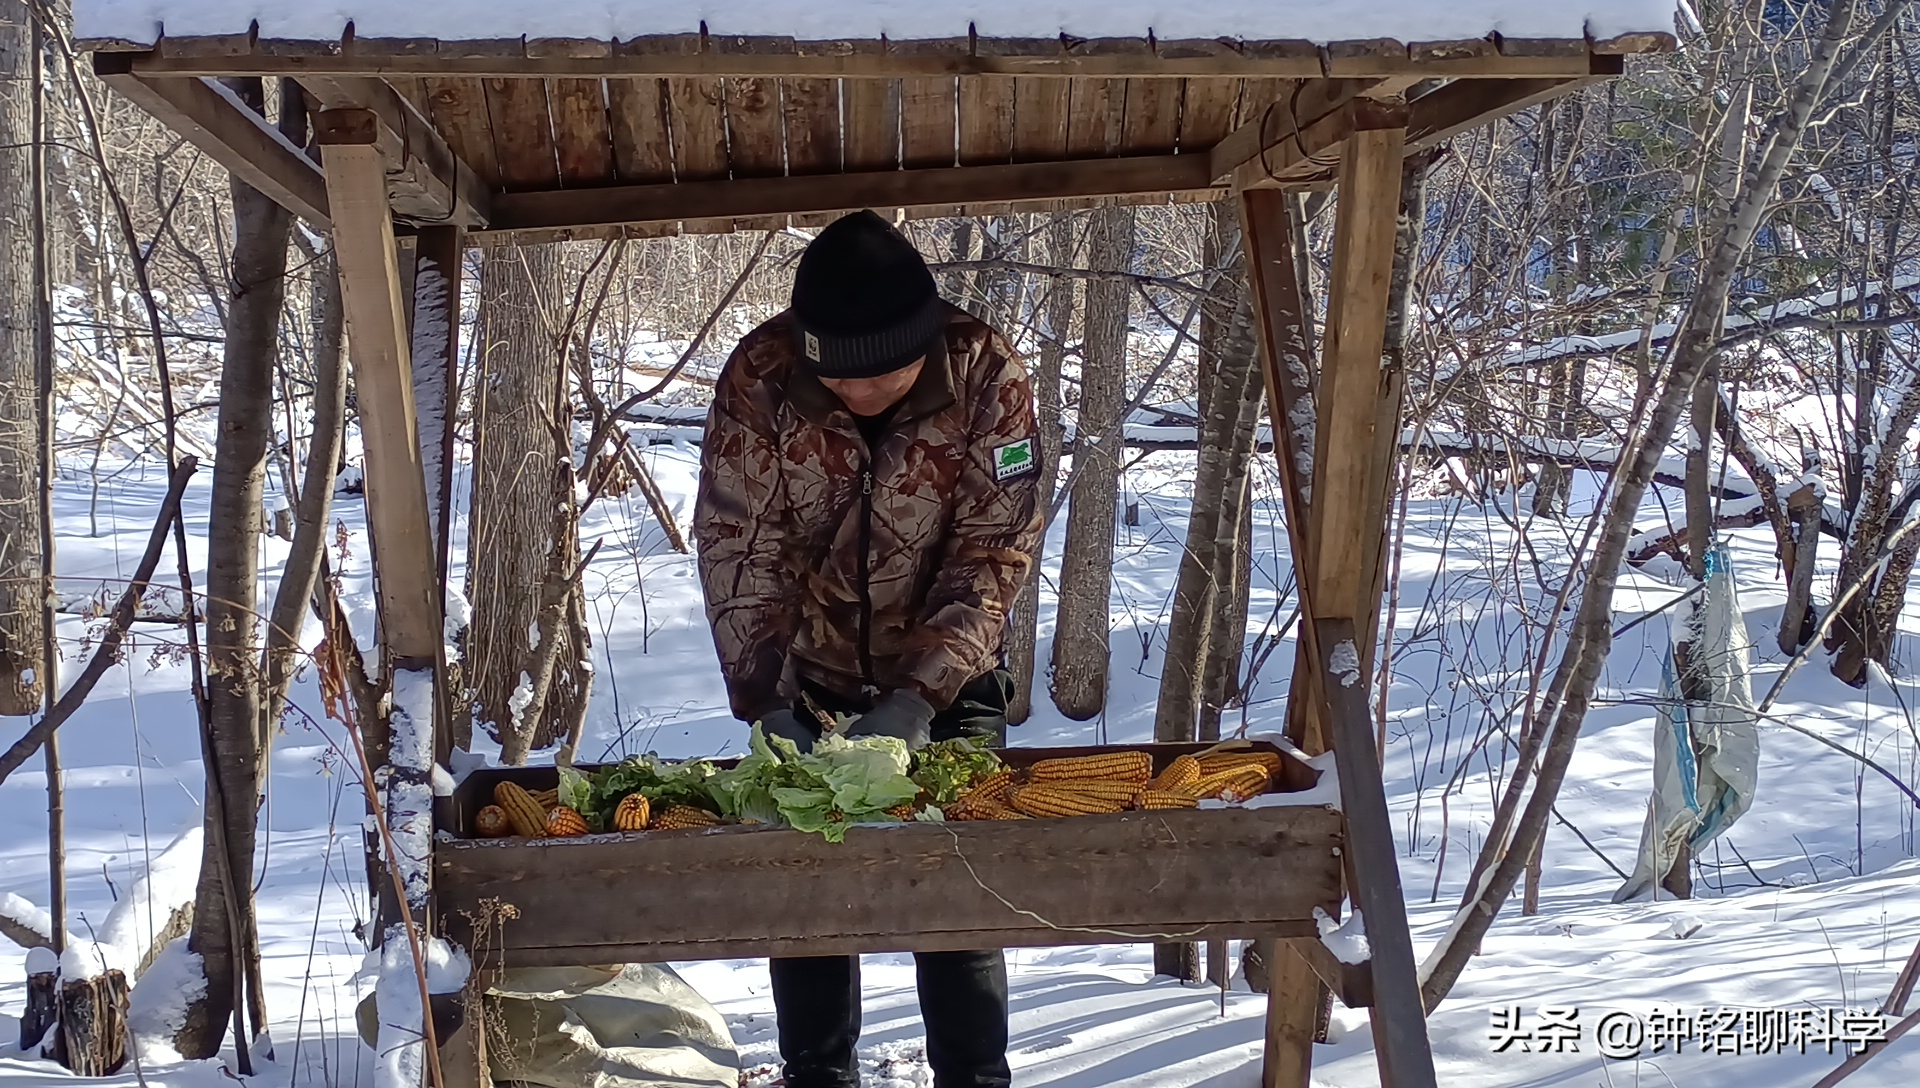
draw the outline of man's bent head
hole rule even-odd
[[[949,312],[922,257],[904,236],[871,210],[846,215],[822,230],[801,256],[793,289],[791,311],[795,349],[801,364],[828,385],[858,414],[874,414],[896,403],[912,385],[930,345],[946,326]],[[854,400],[870,405],[897,382],[897,395],[866,412]],[[880,387],[846,384],[875,382],[890,379]]]

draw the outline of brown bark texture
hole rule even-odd
[[[553,490],[557,462],[553,427],[565,425],[555,393],[561,360],[555,332],[561,287],[561,245],[549,244],[493,250],[484,264],[480,283],[478,361],[473,394],[473,432],[480,437],[473,459],[466,591],[473,605],[463,662],[475,720],[501,743],[503,762],[524,763],[530,750],[552,744],[554,736],[536,736],[524,707],[513,707],[516,689],[532,692],[534,656],[529,632],[537,622],[555,524]],[[584,696],[578,653],[562,652],[546,703],[534,717],[549,724],[567,720],[572,699]]]
[[[1121,451],[1121,416],[1126,390],[1126,343],[1132,287],[1122,280],[1097,280],[1088,284],[1085,346],[1082,353],[1081,390],[1076,429],[1076,474],[1072,484],[1052,656],[1052,696],[1061,713],[1073,720],[1090,720],[1105,709],[1108,680],[1113,537]],[[1130,266],[1134,232],[1133,209],[1119,206],[1094,212],[1089,261],[1095,269],[1123,269]]]
[[[1061,395],[1061,369],[1074,312],[1076,281],[1058,276],[1049,281],[1046,290],[1042,336],[1033,377],[1036,399],[1043,478],[1041,486],[1042,510],[1052,510],[1064,435]],[[1045,563],[1037,562],[1011,614],[1007,657],[1016,685],[1008,716],[1009,724],[1018,725],[1030,718],[1035,675],[1039,594]],[[1063,213],[1052,216],[1047,232],[1050,263],[1057,267],[1069,267],[1073,260],[1073,217]]]
[[[235,231],[208,534],[207,637],[206,835],[189,948],[202,957],[208,986],[204,998],[191,1004],[174,1045],[184,1055],[195,1060],[217,1055],[225,1026],[244,992],[256,1035],[264,1026],[264,1003],[252,893],[257,813],[263,789],[262,698],[259,670],[258,549],[267,449],[272,437],[273,368],[277,357],[279,320],[284,302],[290,215],[277,204],[237,179],[232,184]],[[252,107],[261,110],[264,97],[259,79],[236,81],[235,88]]]
[[[35,287],[32,145],[33,139],[32,20],[27,3],[7,0],[0,3],[0,451],[0,716],[39,713],[44,696],[43,564],[39,486],[41,429],[37,345],[39,321]]]
[[[1212,368],[1199,430],[1199,447],[1187,539],[1178,573],[1155,720],[1155,740],[1172,742],[1195,740],[1204,692],[1204,682],[1215,653],[1237,656],[1240,643],[1213,645],[1221,614],[1233,611],[1234,572],[1238,564],[1241,503],[1254,451],[1254,435],[1263,409],[1265,379],[1253,340],[1251,306],[1244,289],[1239,291],[1220,356]]]

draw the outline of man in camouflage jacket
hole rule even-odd
[[[1002,732],[1012,678],[999,664],[1007,612],[1029,577],[1041,539],[1040,471],[1033,399],[1024,370],[1001,334],[940,299],[926,264],[902,235],[869,211],[834,222],[810,245],[797,270],[791,307],[742,339],[717,382],[706,431],[695,530],[709,618],[735,716],[807,747],[822,727],[812,708],[855,716],[846,733],[895,735],[913,747],[962,733]],[[918,958],[921,1003],[936,1088],[1002,1088],[1008,1084],[1005,963],[1000,951],[922,954]],[[850,1088],[858,1083],[859,965],[851,956],[773,960],[773,985],[787,1088]]]

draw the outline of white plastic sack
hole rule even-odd
[[[1757,720],[1750,686],[1750,643],[1739,607],[1728,549],[1722,543],[1708,551],[1704,594],[1691,613],[1674,618],[1677,629],[1697,621],[1700,627],[1694,647],[1708,694],[1707,700],[1690,703],[1683,699],[1671,652],[1665,657],[1660,695],[1661,708],[1655,721],[1654,783],[1633,876],[1613,896],[1615,903],[1656,892],[1685,842],[1697,857],[1703,847],[1731,827],[1753,802],[1759,759]]]

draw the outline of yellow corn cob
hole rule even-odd
[[[644,794],[635,793],[623,798],[616,809],[613,818],[614,828],[619,831],[637,831],[647,828],[650,814],[650,802]]]
[[[548,816],[546,831],[548,837],[569,837],[589,834],[590,829],[584,818],[578,811],[566,806],[557,806]]]
[[[531,797],[546,810],[550,813],[560,805],[557,788],[530,792]]]
[[[1191,787],[1204,777],[1200,762],[1191,755],[1182,755],[1173,760],[1160,774],[1149,781],[1146,788],[1152,791],[1163,792],[1180,790]]]
[[[1201,756],[1198,760],[1203,777],[1210,777],[1238,767],[1253,765],[1260,766],[1271,775],[1278,775],[1283,764],[1283,758],[1279,753],[1264,751],[1224,751]]]
[[[916,811],[915,804],[908,802],[885,809],[886,814],[902,821],[912,820]]]
[[[1033,817],[1062,817],[1122,812],[1131,803],[1137,787],[1124,783],[1104,781],[1078,780],[1073,782],[1035,784],[1016,789],[1011,796],[1011,807]]]
[[[513,827],[504,809],[497,805],[488,805],[479,810],[474,819],[475,830],[478,835],[485,837],[501,837],[513,834]]]
[[[1121,751],[1088,756],[1042,760],[1034,764],[1030,772],[1032,781],[1036,783],[1091,780],[1144,784],[1152,775],[1151,758],[1147,753],[1138,751]]]
[[[1028,815],[1010,807],[1002,801],[994,800],[956,803],[942,811],[948,820],[963,821],[1029,819]]]
[[[522,836],[535,838],[544,837],[547,832],[547,813],[524,787],[510,781],[502,781],[494,789],[494,801],[504,810],[515,833]]]
[[[702,809],[684,805],[674,805],[668,807],[652,820],[649,830],[673,830],[711,827],[719,825],[719,819]]]
[[[962,797],[967,800],[988,801],[1004,801],[1013,785],[1013,772],[1009,770],[1001,770],[985,777],[976,782]]]
[[[1155,810],[1189,808],[1197,807],[1199,799],[1187,794],[1158,790],[1149,788],[1139,791],[1134,801],[1134,807],[1144,810]]]
[[[1246,765],[1203,778],[1197,785],[1183,792],[1202,798],[1221,798],[1234,801],[1242,800],[1266,791],[1270,783],[1270,777],[1264,768],[1256,765]]]

